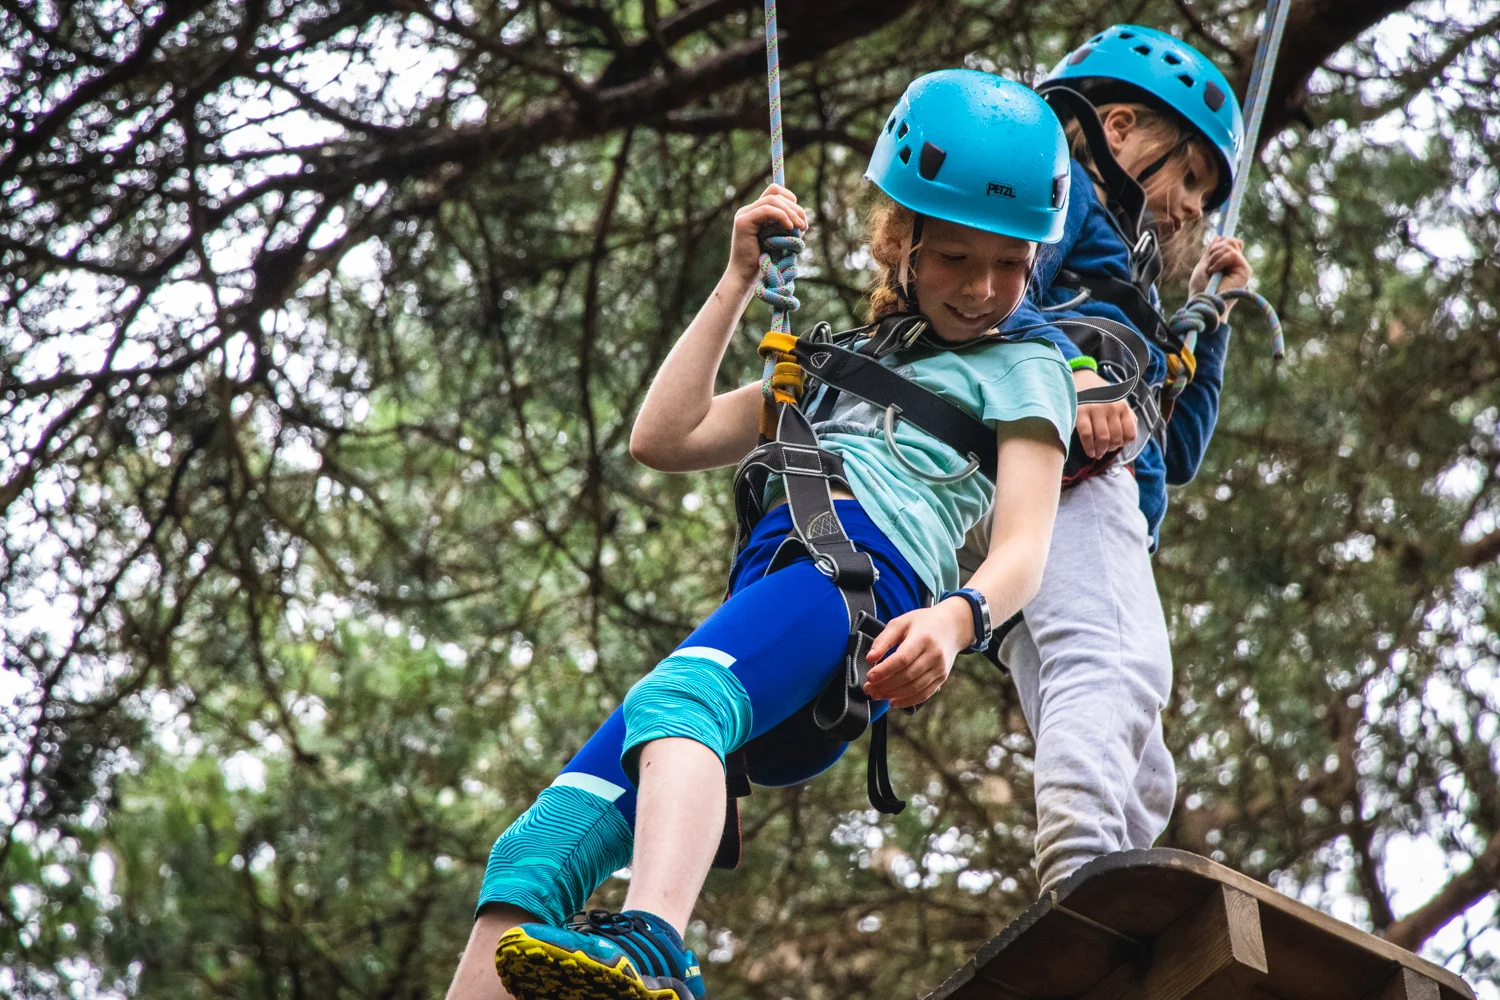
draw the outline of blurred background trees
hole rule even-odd
[[[630,421],[655,367],[719,274],[731,214],[769,175],[760,7],[744,0],[5,2],[0,124],[0,623],[0,991],[15,996],[419,997],[441,992],[464,939],[488,847],[630,686],[719,599],[733,536],[728,474],[664,477],[634,465],[625,448]],[[1184,781],[1167,844],[1205,853],[1462,971],[1495,998],[1495,891],[1500,874],[1500,649],[1495,561],[1500,555],[1500,275],[1495,271],[1500,3],[1296,3],[1246,224],[1260,283],[1288,323],[1290,356],[1273,370],[1263,331],[1240,310],[1220,431],[1198,482],[1175,494],[1157,564],[1178,660],[1168,732]],[[1007,681],[969,657],[937,701],[896,728],[894,766],[913,807],[894,820],[866,811],[861,753],[807,789],[758,792],[748,803],[746,864],[712,877],[692,933],[718,998],[901,998],[932,986],[1031,900],[1030,741]],[[1260,4],[1188,0],[784,0],[781,11],[790,182],[814,213],[797,320],[853,324],[862,310],[861,172],[880,118],[915,74],[965,64],[1029,81],[1099,27],[1124,19],[1176,30],[1245,80]],[[725,370],[752,378],[758,305]]]

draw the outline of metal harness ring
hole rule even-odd
[[[952,484],[962,481],[977,472],[981,465],[980,459],[971,453],[968,455],[969,463],[964,469],[952,474],[932,474],[917,467],[902,455],[894,436],[896,422],[902,414],[901,407],[891,403],[886,409],[884,420],[884,439],[895,460],[905,469],[917,477],[936,484]]]

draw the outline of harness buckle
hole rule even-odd
[[[880,577],[879,570],[867,554],[853,549],[850,554],[861,558],[852,563],[842,562],[830,552],[811,552],[814,566],[841,589],[856,590],[869,590]]]

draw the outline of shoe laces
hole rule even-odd
[[[620,935],[636,932],[650,934],[650,929],[646,922],[638,915],[618,913],[601,909],[594,909],[574,916],[568,923],[568,929],[580,931],[594,931],[607,935]]]

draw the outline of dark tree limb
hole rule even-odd
[[[1309,95],[1307,87],[1310,78],[1332,55],[1386,17],[1409,6],[1408,0],[1371,0],[1354,4],[1345,0],[1300,0],[1290,9],[1258,143],[1260,148],[1292,122],[1303,119]],[[1242,95],[1248,81],[1257,39],[1247,42],[1242,63],[1244,69],[1232,82]]]
[[[1399,946],[1415,951],[1439,930],[1489,893],[1500,889],[1500,833],[1496,833],[1468,870],[1454,877],[1436,894],[1410,914],[1386,927],[1383,937]]]

